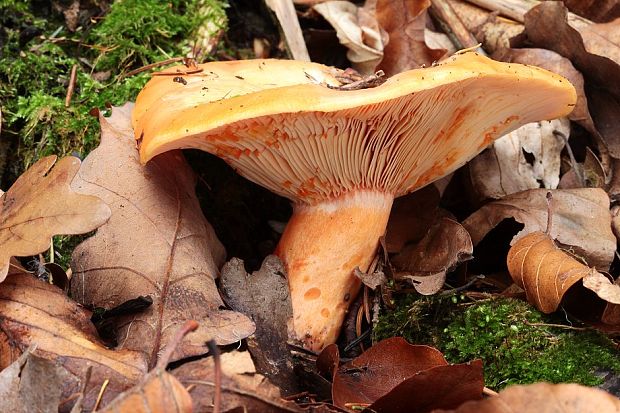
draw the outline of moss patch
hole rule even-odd
[[[620,354],[611,341],[603,335],[595,331],[581,331],[548,326],[559,322],[553,317],[542,314],[525,302],[512,299],[492,299],[466,304],[460,299],[415,298],[409,296],[398,299],[396,310],[383,315],[375,329],[375,335],[377,339],[401,335],[413,343],[433,345],[441,350],[450,362],[459,363],[478,358],[483,359],[486,385],[494,389],[500,389],[511,384],[524,384],[542,381],[555,383],[572,382],[588,385],[599,385],[603,380],[594,373],[600,369],[620,373]]]

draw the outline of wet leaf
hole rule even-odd
[[[92,367],[91,377],[85,392],[84,407],[92,409],[102,384],[106,379],[110,380],[103,398],[103,403],[107,403],[119,393],[136,383],[146,372],[146,362],[139,353],[127,350],[110,350],[101,343],[90,320],[90,314],[67,297],[62,290],[52,285],[42,282],[27,274],[16,274],[9,277],[0,286],[0,368],[5,367],[18,358],[25,349],[34,344],[36,348],[33,353],[59,364],[68,371],[69,377],[55,384],[62,391],[62,400],[75,400],[70,397],[79,392],[88,367]],[[63,405],[60,410],[65,411],[71,406]]]
[[[542,184],[546,188],[553,189],[557,188],[560,178],[561,152],[565,145],[565,141],[562,135],[568,137],[570,133],[570,122],[565,118],[548,121],[544,121],[527,124],[504,136],[494,142],[492,146],[470,162],[469,169],[472,184],[479,198],[483,200],[491,198],[498,199],[511,194],[529,189],[539,188]]]
[[[117,318],[119,345],[123,348],[141,351],[147,358],[151,367],[155,365],[158,353],[180,325],[188,319],[195,319],[200,325],[197,331],[188,335],[179,347],[174,359],[207,352],[204,343],[212,338],[219,344],[229,344],[246,337],[254,331],[253,323],[242,314],[224,309],[215,282],[224,252],[211,227],[204,217],[194,192],[195,177],[179,151],[166,154],[143,167],[139,162],[129,118],[132,105],[128,105],[114,109],[110,118],[101,117],[102,137],[100,146],[87,157],[73,184],[75,190],[99,196],[109,204],[113,212],[109,222],[76,248],[72,257],[74,273],[71,289],[74,298],[87,305],[109,309],[129,300],[142,296],[152,296],[153,304],[144,312]]]
[[[468,400],[481,398],[483,386],[482,364],[479,360],[467,364],[449,365],[440,352],[432,347],[408,344],[403,338],[389,338],[378,343],[355,359],[338,367],[339,359],[335,345],[331,345],[324,349],[317,362],[321,371],[332,369],[333,385],[332,392],[334,405],[351,410],[355,406],[368,407],[368,411],[383,412],[425,412],[437,408],[446,408],[455,407]]]
[[[293,403],[281,399],[279,389],[272,384],[263,376],[257,373],[249,353],[236,351],[228,353],[221,354],[222,378],[222,412],[243,406],[248,412],[300,412],[303,411]],[[215,374],[213,357],[187,363],[172,372],[184,386],[191,387],[190,393],[194,404],[194,411],[199,412],[212,411],[215,389]]]
[[[470,234],[474,245],[478,244],[488,232],[506,218],[512,218],[526,226],[513,239],[513,244],[521,237],[531,232],[547,230],[547,192],[552,192],[554,207],[553,222],[551,236],[563,245],[572,246],[576,254],[585,258],[589,264],[600,270],[607,270],[614,256],[617,241],[611,230],[611,216],[609,210],[609,198],[603,190],[595,188],[582,188],[578,189],[558,190],[535,189],[513,194],[485,205],[466,219],[463,224]]]
[[[429,295],[437,293],[443,286],[447,272],[451,271],[460,263],[472,258],[473,250],[472,242],[468,232],[461,224],[447,217],[441,217],[430,228],[424,238],[416,244],[405,247],[402,252],[393,258],[392,263],[399,272],[399,276],[409,279],[413,282],[414,287],[420,294]]]
[[[417,68],[423,65],[429,66],[443,57],[447,51],[443,49],[432,49],[425,43],[425,30],[427,9],[430,5],[430,0],[414,0],[410,1],[398,0],[376,0],[376,17],[380,27],[386,31],[389,37],[389,41],[384,48],[384,55],[378,68],[382,70],[389,76],[411,69]]]
[[[52,235],[65,234],[80,234],[92,231],[107,221],[110,216],[110,210],[104,202],[95,196],[77,194],[69,187],[80,166],[79,158],[67,157],[56,162],[56,156],[49,156],[38,161],[16,180],[12,187],[0,196],[0,260],[0,282],[6,277],[11,256],[28,256],[40,253],[49,249]]]
[[[575,384],[559,384],[538,383],[525,386],[512,386],[500,392],[498,396],[488,398],[484,400],[468,402],[453,411],[439,410],[433,413],[510,413],[514,412],[529,413],[553,413],[557,412],[570,413],[611,413],[620,411],[620,400],[601,390]]]
[[[63,383],[69,376],[68,372],[56,362],[34,355],[29,347],[19,358],[0,373],[0,412],[25,413],[37,412],[44,413],[57,413],[62,391],[58,383]]]
[[[614,285],[603,275],[572,257],[558,248],[550,237],[542,232],[533,232],[521,238],[513,245],[508,254],[507,260],[508,270],[516,284],[525,290],[528,302],[544,313],[550,313],[556,311],[564,295],[573,285],[582,280],[585,287],[595,292],[601,299],[620,305],[620,287]]]

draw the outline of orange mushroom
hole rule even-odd
[[[497,62],[473,53],[463,53],[430,68],[413,70],[395,75],[379,86],[360,90],[340,90],[339,70],[313,63],[292,61],[260,60],[200,64],[201,73],[183,75],[183,67],[169,68],[153,78],[139,95],[133,115],[133,123],[142,161],[146,162],[158,154],[175,148],[198,148],[221,157],[243,176],[294,202],[294,212],[275,251],[287,268],[293,308],[293,334],[308,348],[318,350],[335,341],[348,306],[358,291],[361,282],[352,274],[355,268],[367,270],[385,229],[393,199],[419,188],[457,169],[500,136],[526,123],[566,116],[577,101],[575,89],[565,78],[535,67]]]

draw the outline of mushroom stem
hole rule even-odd
[[[311,205],[296,204],[293,215],[282,236],[276,252],[285,264],[287,270],[293,310],[293,334],[307,348],[318,351],[327,345],[335,342],[348,307],[359,290],[360,281],[353,273],[356,267],[363,271],[367,270],[375,254],[379,238],[384,234],[393,200],[393,194],[370,190],[357,190],[331,200]]]

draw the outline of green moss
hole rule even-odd
[[[573,382],[589,385],[600,384],[601,379],[595,375],[596,370],[603,369],[620,372],[620,355],[611,341],[601,334],[592,330],[584,331],[556,327],[548,325],[559,322],[552,317],[542,314],[525,302],[511,299],[491,299],[469,304],[437,299],[405,297],[399,300],[396,310],[381,317],[375,332],[377,339],[399,334],[414,343],[434,345],[441,350],[449,361],[456,363],[481,358],[484,363],[486,385],[492,388],[499,389],[512,384],[521,384],[545,381],[556,383],[563,382]]]

